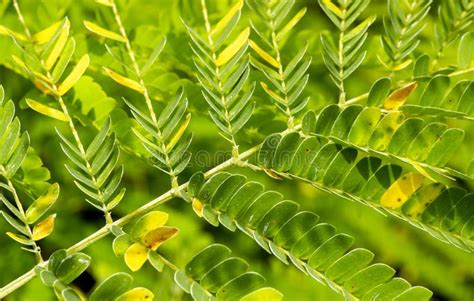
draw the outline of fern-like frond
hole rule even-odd
[[[265,278],[258,273],[249,270],[249,264],[244,260],[238,257],[232,257],[230,249],[223,245],[213,243],[195,255],[186,265],[184,269],[176,272],[174,276],[175,282],[187,293],[195,300],[259,300],[264,297],[274,300],[281,300],[283,296],[280,292],[270,287],[264,287]]]
[[[75,41],[70,35],[70,24],[67,18],[52,28],[45,29],[41,35],[41,43],[37,43],[35,38],[31,36],[25,24],[25,32],[28,37],[25,42],[18,41],[17,37],[10,35],[24,52],[25,62],[17,57],[13,57],[14,62],[23,69],[31,77],[37,88],[43,92],[52,96],[58,103],[60,110],[41,103],[31,99],[27,99],[27,103],[33,110],[58,120],[67,122],[74,138],[73,142],[69,141],[60,131],[56,130],[62,142],[61,147],[74,166],[65,165],[67,169],[74,179],[77,187],[89,197],[86,201],[98,209],[104,212],[107,222],[112,222],[109,211],[121,201],[125,192],[125,188],[116,194],[123,174],[123,167],[116,168],[119,156],[119,151],[114,137],[108,137],[110,128],[110,119],[107,119],[87,149],[84,146],[63,97],[77,82],[82,76],[88,67],[90,58],[87,54],[83,55],[72,69],[68,75],[64,76],[65,71],[71,63],[71,59],[75,51]],[[16,9],[20,20],[23,18],[17,4]]]
[[[357,19],[369,4],[370,0],[340,0],[337,5],[330,0],[319,0],[319,5],[332,22],[340,31],[337,41],[333,41],[328,35],[321,35],[321,40],[323,47],[323,56],[324,62],[330,73],[331,78],[338,88],[340,92],[339,97],[339,104],[344,104],[346,100],[346,94],[344,86],[344,80],[348,77],[362,64],[367,52],[362,50],[362,48],[367,37],[367,31],[369,27],[375,20],[375,16],[371,16],[355,26],[352,26]]]
[[[341,145],[355,148],[370,155],[379,157],[397,164],[411,166],[417,170],[421,170],[425,174],[436,174],[442,177],[452,178],[454,175],[444,167],[456,152],[464,140],[464,131],[457,128],[448,128],[446,124],[437,122],[426,122],[422,119],[406,117],[404,113],[397,111],[390,111],[386,113],[376,107],[363,107],[359,105],[350,105],[342,109],[335,105],[329,105],[322,109],[318,116],[313,112],[308,112],[303,121],[303,128],[306,133],[330,140]]]
[[[41,251],[36,242],[50,235],[54,228],[55,214],[50,215],[41,221],[37,222],[50,208],[57,200],[59,193],[59,186],[57,183],[50,185],[48,190],[44,194],[40,196],[25,210],[16,188],[13,183],[14,178],[28,155],[28,151],[30,147],[30,138],[27,132],[21,132],[21,125],[19,120],[15,115],[15,107],[11,100],[4,102],[4,91],[2,86],[0,86],[0,202],[4,205],[6,210],[0,210],[0,214],[10,226],[11,226],[18,232],[7,232],[6,234],[12,239],[24,246],[23,249],[35,254],[38,262],[42,262]]]
[[[125,187],[117,193],[123,174],[123,166],[117,167],[120,152],[114,135],[109,136],[109,132],[111,123],[110,118],[107,118],[99,132],[94,138],[85,151],[83,152],[63,135],[58,129],[57,132],[62,142],[61,147],[63,151],[73,164],[73,166],[65,164],[66,168],[75,180],[74,182],[79,189],[91,199],[85,199],[89,203],[106,214],[116,206],[121,200],[125,193]]]
[[[333,225],[319,222],[319,216],[309,211],[300,211],[297,203],[287,200],[278,192],[265,190],[264,186],[257,182],[247,181],[245,176],[223,172],[215,175],[203,182],[197,179],[204,179],[196,175],[190,183],[189,192],[193,200],[193,206],[196,212],[215,227],[221,224],[232,231],[239,229],[253,239],[265,250],[287,264],[291,261],[298,269],[321,283],[330,287],[348,300],[359,299],[370,299],[373,295],[392,297],[409,297],[419,293],[419,300],[428,300],[433,293],[422,287],[412,287],[405,279],[393,278],[395,270],[384,264],[379,263],[371,264],[374,254],[368,250],[360,248],[350,250],[354,239],[349,235],[337,232]],[[391,285],[395,282],[404,284],[396,288]]]
[[[254,89],[254,83],[246,91],[246,83],[250,73],[249,64],[249,59],[246,53],[248,46],[248,38],[251,31],[248,27],[242,30],[236,37],[231,39],[231,35],[239,21],[244,0],[239,0],[217,24],[211,26],[208,16],[206,2],[201,0],[206,32],[206,37],[202,38],[195,30],[186,24],[191,42],[190,46],[195,56],[194,61],[199,80],[203,88],[202,93],[206,101],[211,108],[209,115],[219,129],[222,136],[232,144],[234,158],[238,156],[238,146],[235,136],[244,126],[252,115],[255,105],[251,100]]]
[[[414,1],[392,0],[387,1],[388,11],[388,17],[384,17],[383,21],[385,32],[381,39],[385,52],[389,58],[389,63],[384,63],[392,72],[400,70],[405,68],[411,64],[413,60],[408,58],[417,47],[421,41],[417,38],[426,25],[422,22],[430,10],[431,0],[418,0]]]
[[[261,86],[276,105],[287,117],[289,130],[293,128],[295,115],[305,109],[309,97],[300,97],[309,79],[307,71],[311,63],[311,58],[305,58],[307,47],[302,49],[285,65],[282,60],[281,48],[284,41],[298,22],[302,19],[307,9],[303,8],[293,15],[289,14],[296,1],[292,0],[271,1],[258,0],[248,1],[249,5],[258,16],[261,21],[251,26],[263,44],[257,43],[257,39],[250,41],[250,46],[259,58],[252,58],[252,63],[267,79],[268,83],[260,82]]]
[[[188,104],[188,100],[184,95],[184,91],[181,87],[177,92],[174,98],[163,110],[155,122],[139,109],[128,102],[127,103],[135,119],[140,125],[142,131],[133,129],[138,138],[142,141],[143,145],[154,159],[151,163],[159,169],[168,174],[175,180],[188,164],[191,158],[191,154],[187,152],[192,140],[192,134],[184,135],[191,118],[191,113],[186,113]]]
[[[134,129],[134,132],[153,158],[152,163],[157,168],[170,175],[173,189],[178,187],[178,176],[188,164],[191,157],[187,150],[192,140],[192,135],[183,136],[190,121],[191,115],[186,113],[188,102],[183,96],[183,89],[178,91],[173,101],[170,102],[159,116],[155,112],[148,89],[143,78],[146,73],[157,60],[166,43],[166,38],[162,38],[143,66],[138,65],[137,58],[123,24],[115,0],[99,3],[112,9],[119,33],[102,27],[89,21],[84,22],[85,27],[91,32],[104,38],[118,42],[122,45],[125,44],[125,49],[132,66],[128,66],[120,60],[106,44],[106,47],[111,56],[130,73],[133,78],[110,69],[104,68],[105,73],[118,84],[138,92],[143,95],[147,108],[147,112],[126,101],[136,121],[140,124],[140,129]]]
[[[469,0],[461,0],[457,1],[443,0],[438,8],[438,16],[439,22],[437,22],[434,29],[436,38],[434,44],[434,46],[437,52],[433,65],[436,65],[438,59],[442,56],[445,49],[457,39],[459,35],[468,30],[474,21],[474,3]]]
[[[404,170],[401,166],[383,161],[379,158],[370,156],[362,156],[356,149],[349,147],[344,147],[337,143],[329,142],[324,138],[312,136],[302,137],[297,131],[285,135],[277,134],[268,136],[257,156],[257,164],[273,175],[297,178],[310,183],[320,189],[335,195],[367,205],[382,213],[387,212],[404,220],[441,240],[466,250],[474,251],[474,244],[472,230],[472,217],[474,213],[467,205],[473,194],[458,188],[449,188],[429,180],[419,173]],[[386,126],[385,132],[390,131],[390,126]],[[452,191],[459,192],[453,195]],[[442,154],[435,154],[442,157]]]

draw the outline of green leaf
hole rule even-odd
[[[66,258],[67,254],[65,249],[61,249],[52,253],[48,261],[48,269],[54,273],[55,274],[57,274],[58,270],[59,267],[62,261]]]
[[[374,83],[370,89],[368,97],[367,104],[369,106],[381,106],[387,98],[390,92],[391,87],[392,83],[390,78],[388,77],[384,77],[379,79]]]
[[[374,264],[358,272],[350,278],[344,283],[344,286],[348,291],[358,295],[362,295],[374,287],[387,281],[395,274],[395,270],[388,266],[384,264]]]
[[[337,234],[332,237],[321,245],[312,255],[308,261],[308,264],[313,268],[319,270],[324,270],[328,268],[331,264],[344,254],[352,245],[354,239],[350,236],[346,234]]]
[[[6,177],[9,178],[13,177],[19,169],[20,167],[27,155],[28,149],[30,144],[30,140],[29,136],[27,132],[25,132],[22,136],[19,143],[14,151],[14,152],[8,161],[5,167],[6,173]]]
[[[90,296],[88,300],[95,301],[102,301],[115,300],[116,298],[130,289],[133,278],[129,274],[120,272],[112,275],[107,278],[98,285],[94,290]]]
[[[400,301],[419,300],[430,300],[433,293],[429,290],[423,287],[420,287],[417,286],[410,288],[406,291],[401,294],[392,300],[396,301]]]
[[[222,245],[211,245],[206,248],[196,255],[193,258],[185,267],[186,275],[191,278],[197,280],[201,280],[204,275],[212,268],[217,264],[226,259],[230,255],[231,251],[230,249]]]
[[[436,107],[440,104],[443,99],[448,87],[450,83],[450,78],[445,75],[435,75],[429,82],[424,91],[419,101],[420,105],[425,106],[431,106]]]
[[[374,254],[368,250],[359,248],[352,250],[336,261],[329,267],[326,272],[326,276],[338,283],[344,283],[350,277],[357,272],[365,267],[370,264],[374,257]]]
[[[468,68],[473,58],[474,48],[474,33],[472,32],[466,32],[461,38],[458,49],[458,66],[461,68]]]
[[[66,284],[70,283],[85,271],[89,265],[91,260],[91,257],[85,254],[81,253],[75,253],[70,255],[69,255],[64,259],[62,260],[57,269],[56,274],[59,280]]]
[[[413,77],[416,79],[425,77],[429,76],[430,61],[430,57],[426,54],[423,54],[416,59],[413,69]]]
[[[240,301],[278,301],[283,299],[283,294],[277,290],[273,288],[269,287],[265,287],[252,292],[240,299]]]
[[[247,272],[232,280],[227,283],[217,291],[216,296],[219,299],[232,301],[233,300],[238,300],[246,295],[252,291],[257,289],[263,286],[265,279],[260,275],[254,272]]]

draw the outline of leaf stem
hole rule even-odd
[[[53,96],[59,104],[63,113],[67,116],[68,120],[68,124],[76,144],[86,165],[86,167],[93,183],[96,185],[96,189],[100,198],[104,194],[100,189],[97,184],[97,180],[95,176],[92,171],[92,166],[87,158],[85,149],[73,120],[72,116],[70,114],[67,106],[61,94],[57,85],[53,82],[51,74],[47,68],[43,58],[35,51],[33,54],[37,58],[40,63],[41,67],[45,71],[45,76],[51,86]],[[27,35],[29,42],[32,39],[29,30],[24,21],[24,18],[17,2],[17,0],[14,0],[14,4],[18,17],[24,28],[25,34]],[[104,215],[107,223],[110,223],[112,219],[110,214],[104,205],[103,209]]]
[[[28,237],[31,241],[31,245],[32,249],[27,249],[35,254],[35,257],[38,263],[44,262],[41,253],[41,249],[33,238],[33,233],[30,226],[26,220],[26,217],[24,209],[17,193],[16,189],[10,179],[6,177],[4,167],[0,165],[0,173],[6,180],[10,191],[13,196],[17,208],[21,217],[21,220],[25,227],[28,233]]]
[[[270,2],[267,2],[267,10],[266,12],[270,22],[272,46],[276,56],[276,60],[278,64],[278,72],[280,79],[281,86],[283,90],[285,104],[286,108],[284,113],[286,114],[288,119],[287,122],[288,129],[293,129],[295,125],[294,122],[294,117],[291,111],[289,103],[288,95],[287,84],[284,78],[284,73],[282,65],[281,55],[279,47],[275,30],[275,21],[270,9]]]
[[[169,150],[168,152],[163,138],[162,133],[158,125],[157,117],[153,107],[151,99],[147,88],[144,81],[140,68],[137,63],[136,56],[131,45],[130,39],[127,34],[121,18],[116,4],[114,0],[110,1],[112,8],[114,18],[121,34],[125,41],[125,45],[127,50],[127,53],[132,63],[135,74],[138,79],[139,83],[143,89],[143,93],[142,93],[152,121],[156,129],[158,135],[158,139],[156,139],[163,151],[165,156],[165,160],[168,166],[170,172],[171,182],[171,186],[176,189],[179,186],[177,177],[174,173],[174,171],[170,161]]]
[[[70,254],[81,251],[109,234],[112,226],[122,227],[137,218],[172,199],[182,191],[186,189],[189,182],[187,182],[174,189],[172,189],[147,203],[109,225],[104,226],[82,240],[67,249],[68,254]],[[206,178],[236,164],[239,161],[243,161],[258,151],[261,145],[257,145],[239,154],[238,158],[231,158],[209,170],[205,174]],[[35,270],[33,267],[32,269],[0,289],[0,299],[15,291],[30,281],[36,276]],[[44,261],[39,265],[46,266],[48,261]]]
[[[224,109],[224,115],[227,128],[230,133],[230,139],[228,139],[232,146],[232,152],[233,158],[239,158],[239,147],[234,136],[234,132],[231,121],[227,101],[227,96],[223,88],[224,84],[221,77],[221,71],[217,63],[217,56],[215,47],[214,42],[212,38],[210,21],[209,20],[207,6],[205,0],[201,0],[202,10],[208,42],[211,49],[211,54],[213,62],[215,68],[214,72],[218,83],[220,98],[222,106]]]

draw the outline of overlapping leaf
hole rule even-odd
[[[365,299],[375,295],[396,297],[405,294],[412,294],[411,290],[423,292],[419,300],[428,300],[432,293],[427,289],[420,287],[413,287],[402,278],[392,278],[396,271],[384,264],[377,263],[371,264],[374,254],[368,250],[358,248],[350,250],[354,239],[347,234],[337,233],[333,225],[319,222],[319,216],[309,211],[300,211],[297,203],[284,199],[283,195],[274,191],[266,191],[260,183],[247,181],[242,175],[219,172],[204,182],[195,180],[189,191],[193,199],[194,207],[197,202],[201,204],[199,213],[210,223],[216,226],[222,224],[233,232],[238,228],[252,238],[265,250],[287,264],[291,261],[298,269],[331,288],[349,300],[354,298]],[[209,252],[210,256],[202,261],[210,266],[215,266],[214,260],[223,260],[213,252]],[[189,268],[191,275],[202,275],[206,273],[194,265]],[[389,284],[393,281],[402,281],[405,286],[395,289]]]
[[[284,41],[296,24],[302,19],[307,9],[303,8],[293,15],[290,14],[291,10],[295,3],[294,0],[289,1],[285,0],[271,2],[260,0],[248,1],[251,10],[258,15],[260,22],[251,25],[259,39],[251,40],[250,45],[256,54],[256,58],[252,58],[252,63],[269,81],[260,83],[262,87],[282,112],[287,115],[288,124],[291,129],[294,125],[294,115],[304,110],[310,97],[302,97],[302,93],[308,81],[309,77],[307,71],[311,63],[311,58],[305,58],[307,47],[301,49],[286,65],[282,62],[280,50]]]
[[[67,255],[66,250],[62,249],[57,251],[56,251],[51,255],[47,266],[43,267],[38,265],[35,269],[35,271],[39,276],[44,285],[53,288],[58,300],[73,301],[78,301],[82,299],[79,293],[69,285],[74,280],[82,274],[87,269],[91,261],[91,257],[83,253],[75,253]]]
[[[173,177],[173,178],[180,174],[188,164],[191,158],[191,154],[187,152],[192,140],[192,134],[186,134],[185,132],[189,124],[191,117],[191,113],[186,113],[188,105],[188,101],[184,94],[183,88],[180,88],[173,99],[167,105],[163,110],[156,121],[154,121],[139,109],[128,102],[127,103],[135,119],[139,124],[142,130],[133,130],[153,158],[153,165]]]
[[[440,6],[438,8],[438,17],[439,21],[435,25],[435,35],[436,39],[434,44],[435,48],[438,52],[436,58],[440,57],[445,49],[456,40],[458,36],[464,32],[469,30],[474,20],[474,3],[468,0],[450,1],[445,0],[441,2]]]
[[[401,70],[410,65],[412,61],[409,57],[417,47],[420,42],[418,36],[425,26],[422,22],[430,10],[431,0],[418,0],[409,2],[398,0],[390,0],[387,2],[388,10],[388,16],[383,18],[385,33],[382,37],[382,42],[385,52],[389,58],[389,64],[385,64],[393,71]]]
[[[88,300],[93,301],[102,301],[106,300],[115,301],[143,300],[148,300],[150,301],[154,299],[154,294],[149,290],[143,287],[138,287],[132,288],[133,277],[126,273],[120,272],[111,275],[99,284],[93,291],[90,296]]]
[[[219,300],[259,300],[264,296],[271,298],[267,300],[273,300],[277,301],[282,299],[283,295],[275,289],[268,287],[264,287],[265,278],[259,274],[249,270],[249,264],[240,258],[231,256],[231,250],[224,245],[214,244],[207,247],[194,256],[186,265],[183,271],[177,271],[174,278],[177,284],[196,301]]]
[[[123,166],[117,167],[120,152],[116,142],[114,134],[109,136],[111,122],[109,117],[105,121],[100,130],[85,150],[81,150],[76,146],[57,129],[57,133],[61,140],[61,147],[63,151],[73,164],[72,166],[66,164],[66,168],[75,180],[74,182],[79,189],[88,197],[87,201],[92,205],[101,211],[108,212],[120,202],[124,195],[125,189],[121,190],[117,193],[123,174]]]
[[[368,28],[375,20],[375,16],[371,16],[355,26],[351,26],[365,9],[371,0],[357,0],[339,1],[339,6],[333,3],[332,0],[318,0],[322,9],[332,22],[340,31],[338,39],[335,43],[328,35],[321,35],[321,40],[323,47],[323,56],[324,62],[330,73],[330,77],[339,89],[340,93],[339,101],[342,105],[346,100],[344,85],[344,80],[352,74],[361,64],[365,58],[367,51],[363,51],[363,46],[368,34],[367,33]]]
[[[321,137],[314,136],[302,137],[296,131],[283,136],[279,134],[272,135],[267,138],[257,156],[257,163],[268,171],[281,176],[288,176],[304,180],[323,190],[350,200],[356,201],[380,211],[389,213],[407,221],[411,224],[446,242],[467,250],[474,250],[474,243],[470,229],[474,212],[467,204],[471,194],[464,192],[450,202],[446,200],[446,195],[458,188],[447,188],[441,184],[430,181],[420,173],[407,171],[398,165],[384,162],[379,158],[371,156],[361,156],[360,152],[351,147],[345,147]],[[436,215],[432,222],[423,217],[426,208],[428,216]],[[412,139],[408,138],[399,141],[397,147],[401,147]],[[439,204],[447,206],[438,212]],[[441,228],[436,224],[442,224],[447,225]],[[465,211],[461,215],[459,208]],[[383,128],[387,131],[388,126]]]
[[[13,185],[14,177],[17,173],[28,155],[30,144],[29,136],[27,132],[21,133],[19,118],[15,117],[15,106],[11,100],[4,103],[4,94],[3,87],[0,85],[0,176],[3,178],[0,182],[0,201],[6,208],[0,212],[0,213],[7,223],[14,228],[17,232],[7,232],[8,236],[17,242],[26,246],[26,250],[31,251],[35,253],[39,252],[35,242],[44,238],[50,235],[54,228],[55,214],[50,215],[45,219],[38,221],[57,200],[59,193],[59,186],[57,183],[50,185],[48,191],[39,197],[27,208],[26,213],[24,210],[15,187]],[[30,197],[35,197],[32,193]]]
[[[377,107],[364,107],[357,105],[351,105],[341,109],[336,105],[329,105],[322,109],[317,118],[312,111],[305,116],[304,127],[305,132],[329,139],[342,145],[354,147],[363,152],[383,158],[398,164],[408,164],[417,169],[424,169],[428,173],[438,174],[444,177],[459,175],[459,172],[454,174],[449,170],[443,168],[460,147],[464,139],[464,130],[457,128],[448,128],[445,124],[437,122],[428,122],[419,118],[409,117],[398,111],[391,111],[384,113]]]
[[[246,54],[250,30],[248,26],[235,36],[233,34],[240,18],[243,1],[239,0],[231,10],[213,27],[206,21],[207,37],[203,38],[190,26],[186,25],[191,42],[190,46],[195,56],[194,61],[199,80],[203,88],[202,93],[210,107],[209,114],[213,121],[219,129],[222,136],[232,144],[235,156],[239,151],[235,136],[244,126],[252,115],[254,104],[251,100],[254,88],[254,84],[247,88],[247,80],[249,76],[249,59]],[[203,8],[204,12],[208,8]]]
[[[116,231],[116,238],[114,239],[113,246],[114,253],[118,256],[124,256],[124,260],[127,266],[133,271],[138,271],[148,259],[151,265],[161,272],[164,263],[155,251],[163,243],[177,235],[179,230],[173,227],[165,226],[168,219],[168,214],[160,211],[153,211],[139,218],[132,228],[129,235],[120,229]]]

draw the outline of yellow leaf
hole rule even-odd
[[[344,41],[347,41],[351,39],[358,34],[365,28],[369,26],[375,21],[376,17],[374,14],[373,16],[369,17],[362,22],[351,30],[348,34],[344,36]]]
[[[428,205],[434,201],[444,189],[446,187],[443,185],[438,183],[431,185],[426,185],[421,189],[417,193],[416,203],[411,201],[413,200],[409,200],[410,204],[408,202],[403,208],[405,215],[413,217],[417,217],[424,212]],[[408,204],[408,208],[404,209],[406,208]]]
[[[117,301],[149,301],[153,300],[154,296],[152,292],[145,288],[141,287],[137,287],[121,295],[114,300]]]
[[[168,214],[164,212],[160,211],[153,211],[148,213],[139,219],[134,225],[131,231],[131,235],[133,239],[138,239],[142,238],[151,231],[159,227],[164,226],[168,219]]]
[[[113,7],[112,6],[112,2],[109,0],[96,0],[96,2],[105,6]]]
[[[281,293],[277,290],[273,288],[269,287],[264,287],[250,293],[239,300],[240,301],[279,301],[283,299],[283,294]]]
[[[280,96],[269,88],[267,84],[263,82],[260,82],[261,85],[264,90],[273,98],[279,102],[284,103],[285,103],[285,100]]]
[[[33,228],[32,235],[33,240],[37,241],[42,239],[50,235],[54,229],[54,225],[56,214],[52,214],[45,219],[39,223]]]
[[[142,238],[142,243],[147,247],[153,249],[151,250],[156,250],[162,243],[174,237],[178,234],[179,230],[179,229],[173,227],[169,227],[163,226],[164,227],[159,227],[151,231]]]
[[[250,29],[247,27],[239,34],[237,38],[220,53],[216,61],[216,66],[221,66],[225,64],[234,57],[235,54],[247,43],[250,32]]]
[[[305,7],[299,11],[280,31],[277,35],[277,40],[279,41],[296,25],[306,13],[306,7]]]
[[[22,59],[21,59],[14,55],[11,56],[14,63],[16,64],[21,68],[28,73],[32,73],[32,72]]]
[[[25,214],[27,223],[30,224],[35,222],[55,203],[59,195],[60,187],[58,183],[54,183],[49,187],[47,192],[38,198],[30,205]]]
[[[66,20],[60,33],[53,48],[52,49],[45,62],[45,66],[47,70],[50,70],[54,65],[62,52],[63,49],[66,43],[69,36],[69,28],[70,28],[68,19]]]
[[[33,36],[33,41],[38,44],[43,44],[49,41],[53,36],[56,32],[59,27],[62,23],[62,21],[59,21],[37,33]]]
[[[238,11],[240,11],[243,5],[243,0],[239,0],[226,14],[216,25],[212,30],[210,34],[214,35],[222,31]]]
[[[390,110],[397,109],[404,104],[404,103],[413,90],[418,86],[417,82],[412,82],[398,89],[393,92],[392,93],[384,103],[384,108]]]
[[[144,89],[141,84],[129,78],[123,76],[107,68],[104,68],[104,70],[109,77],[113,80],[119,84],[139,92],[142,93],[144,92]]]
[[[277,68],[281,67],[277,60],[272,57],[271,55],[261,48],[252,40],[250,40],[249,43],[250,47],[263,59],[273,66]]]
[[[106,29],[94,23],[88,21],[84,21],[84,26],[91,32],[106,38],[121,42],[126,42],[126,39],[121,35],[112,31]]]
[[[326,7],[340,18],[343,18],[344,16],[344,15],[340,9],[333,3],[329,0],[323,0],[322,2],[325,7]]]
[[[20,33],[14,31],[4,26],[0,25],[0,34],[3,35],[12,36],[16,39],[22,41],[27,41],[27,40],[26,36]]]
[[[168,151],[172,149],[180,139],[185,131],[190,121],[191,117],[191,113],[188,113],[184,121],[178,129],[176,133],[171,139],[167,146],[166,145],[166,150]]]
[[[403,69],[409,66],[413,61],[412,59],[407,59],[406,61],[401,63],[401,64],[398,65],[393,67],[392,70],[394,71],[398,71]]]
[[[59,86],[58,91],[60,95],[63,95],[69,91],[81,77],[84,73],[88,67],[90,61],[89,57],[86,53],[85,55],[81,57],[77,64],[72,71],[66,78],[63,83]]]
[[[197,199],[195,197],[192,201],[192,207],[196,214],[200,217],[202,217],[202,213],[203,207],[204,205]]]
[[[129,246],[125,252],[124,257],[125,262],[128,267],[133,271],[138,271],[143,265],[146,262],[147,258],[147,248],[141,244],[139,243],[135,243],[130,246]]]
[[[52,88],[48,86],[42,81],[35,79],[34,81],[33,79],[33,84],[42,92],[46,94],[53,94]]]
[[[417,189],[422,185],[424,178],[421,174],[417,173],[409,173],[402,176],[393,183],[385,192],[382,197],[380,202],[382,206],[392,209],[396,209],[402,206]]]
[[[23,235],[14,233],[12,232],[6,232],[6,235],[10,237],[12,239],[21,244],[27,245],[31,245],[32,241],[27,237]]]
[[[62,121],[68,122],[69,120],[68,116],[61,111],[42,104],[36,101],[29,98],[26,98],[26,102],[29,107],[35,111],[42,114],[55,119]]]

